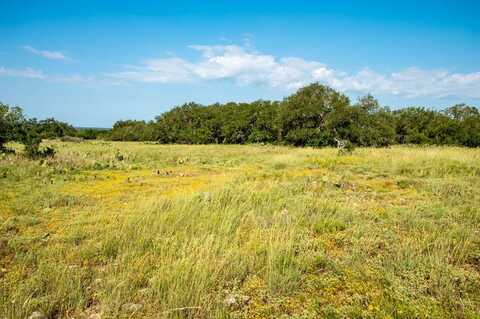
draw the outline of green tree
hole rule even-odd
[[[77,134],[77,132],[75,128],[67,123],[58,121],[53,118],[49,118],[39,121],[38,124],[39,128],[38,132],[42,138],[47,139],[52,139],[67,136],[73,136]]]
[[[448,133],[449,136],[455,136],[455,143],[458,144],[471,147],[480,147],[480,111],[475,107],[464,104],[457,104],[445,110],[445,115],[455,121],[454,127],[451,127]]]
[[[281,142],[298,146],[316,146],[333,145],[335,134],[333,122],[337,125],[343,125],[341,118],[329,116],[337,112],[342,112],[349,107],[349,99],[344,95],[326,86],[314,83],[299,90],[294,94],[284,100],[279,112],[279,138]]]
[[[18,139],[19,129],[22,125],[25,120],[22,109],[19,107],[11,107],[8,105],[0,102],[0,152],[6,151],[4,144],[10,141],[14,141]]]

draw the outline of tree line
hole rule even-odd
[[[48,155],[54,151],[40,148],[41,139],[63,138],[67,140],[100,139],[119,141],[154,141],[164,144],[176,143],[181,144],[231,144],[266,143],[299,146],[308,146],[319,147],[336,145],[340,139],[356,146],[367,146],[382,147],[394,144],[417,144],[458,145],[472,147],[480,147],[480,112],[476,107],[460,104],[439,111],[421,107],[412,107],[395,110],[380,106],[377,100],[371,95],[364,96],[354,103],[345,95],[327,86],[315,83],[300,89],[295,93],[281,101],[272,101],[260,100],[249,103],[234,103],[203,105],[191,102],[174,108],[158,116],[153,121],[124,120],[116,122],[111,130],[95,129],[80,129],[51,118],[45,120],[29,119],[25,117],[21,109],[0,103],[0,151],[6,152],[5,142],[17,141],[25,144],[27,152],[33,157]]]
[[[116,122],[108,136],[110,140],[127,141],[157,141],[161,143],[200,144],[225,144],[274,143],[298,146],[311,146],[316,147],[336,145],[338,139],[343,140],[357,146],[373,146],[380,147],[395,144],[418,144],[459,145],[471,147],[480,147],[480,111],[476,108],[462,103],[440,111],[419,107],[411,107],[393,111],[380,105],[371,94],[361,98],[355,103],[351,103],[348,97],[326,86],[314,83],[299,90],[282,101],[267,101],[261,100],[250,103],[218,103],[205,106],[195,103],[189,103],[176,107],[148,122],[131,120]]]

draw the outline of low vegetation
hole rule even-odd
[[[24,145],[11,143],[4,146],[17,152],[0,155],[0,318],[25,318],[33,314],[53,318],[405,318],[478,318],[480,309],[480,149],[454,147],[394,146],[390,148],[357,148],[340,156],[335,148],[297,148],[269,145],[161,145],[138,142],[73,141],[45,140],[40,149],[55,148],[55,156],[33,161],[24,157]]]

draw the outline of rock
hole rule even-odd
[[[229,306],[230,307],[231,307],[237,304],[237,301],[235,296],[231,294],[229,294],[225,299],[224,301],[225,305]]]
[[[250,298],[250,297],[244,295],[238,294],[228,294],[225,299],[224,302],[225,305],[229,307],[240,307],[243,305],[244,305],[249,302]]]
[[[123,310],[133,312],[139,311],[143,306],[142,304],[128,303],[127,303],[122,306],[122,308]]]
[[[30,319],[47,319],[47,317],[40,311],[35,311],[27,318]]]

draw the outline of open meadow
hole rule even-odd
[[[26,318],[37,310],[50,318],[413,318],[480,318],[480,150],[457,147],[426,147],[356,148],[352,154],[339,155],[336,148],[300,148],[254,145],[159,145],[150,143],[93,141],[73,142],[45,141],[57,151],[54,158],[30,160],[22,156],[20,144],[17,154],[0,154],[0,318]]]

